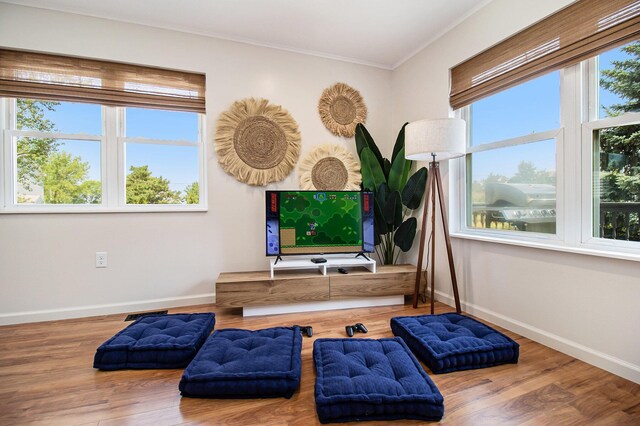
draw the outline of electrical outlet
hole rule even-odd
[[[95,267],[98,268],[106,268],[107,266],[107,252],[96,252],[95,263]]]

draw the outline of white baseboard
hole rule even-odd
[[[330,301],[310,302],[291,304],[272,305],[243,307],[243,317],[265,315],[269,315],[291,313],[332,310],[365,307],[396,305],[400,305],[404,304],[404,295],[396,296],[372,297],[354,299],[350,299]]]
[[[610,372],[624,378],[640,384],[640,366],[636,365],[562,337],[492,311],[467,302],[461,301],[463,311],[519,334],[530,339]],[[453,307],[454,303],[453,296],[436,290],[436,300]]]
[[[214,293],[148,300],[142,301],[87,306],[57,309],[0,314],[0,325],[6,325],[46,321],[67,319],[132,312],[171,308],[183,306],[188,306],[214,303],[215,299]]]

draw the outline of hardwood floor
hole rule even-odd
[[[123,322],[125,314],[82,319],[0,327],[0,425],[27,424],[93,425],[238,424],[282,424],[309,425],[318,424],[313,396],[315,377],[312,358],[312,342],[316,338],[345,336],[344,325],[362,321],[369,329],[368,335],[358,334],[354,337],[391,337],[389,321],[392,316],[426,314],[428,305],[415,310],[409,306],[368,308],[263,317],[242,318],[239,310],[216,308],[215,305],[170,309],[170,313],[215,311],[217,316],[216,329],[231,327],[254,329],[278,325],[311,324],[315,330],[313,338],[304,338],[301,389],[290,399],[225,400],[181,398],[177,386],[183,370],[135,370],[100,372],[92,368],[94,351],[104,341],[128,324]],[[442,424],[611,425],[640,424],[640,386],[510,332],[504,331],[521,345],[519,364],[431,376],[445,398],[445,414]],[[436,303],[436,313],[451,311],[450,307]],[[393,424],[417,424],[416,420]]]

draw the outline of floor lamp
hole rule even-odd
[[[426,233],[427,216],[431,206],[431,229],[430,236],[431,248],[430,252],[431,258],[431,314],[434,314],[435,280],[435,252],[436,192],[438,196],[451,277],[456,309],[459,314],[461,309],[447,220],[441,177],[439,167],[439,161],[451,159],[465,155],[466,122],[458,118],[447,118],[445,119],[429,119],[413,122],[407,125],[405,132],[405,158],[412,160],[430,160],[425,192],[425,202],[423,210],[422,227],[414,292],[413,297],[413,308],[417,308],[419,294]]]

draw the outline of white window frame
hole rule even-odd
[[[558,129],[467,148],[469,154],[503,146],[510,146],[556,137],[556,235],[541,233],[472,228],[467,225],[468,206],[467,201],[467,189],[466,156],[449,162],[450,214],[449,219],[453,237],[521,246],[630,260],[640,261],[640,243],[636,242],[606,239],[593,237],[593,205],[592,192],[593,164],[593,130],[617,125],[640,124],[640,113],[629,113],[613,118],[597,119],[598,110],[597,57],[560,70],[560,95],[561,127]],[[453,115],[469,121],[469,106],[454,111]]]
[[[16,102],[14,98],[0,98],[0,167],[0,213],[88,213],[123,212],[174,212],[207,211],[206,145],[204,141],[205,127],[205,114],[198,113],[198,141],[153,139],[149,138],[125,138],[125,107],[101,106],[102,116],[102,135],[76,134],[16,130],[13,121],[16,115]],[[101,145],[101,168],[102,200],[101,204],[18,204],[16,194],[16,173],[15,142],[20,136],[43,137],[61,139],[99,141]],[[126,142],[135,143],[198,147],[198,162],[199,204],[145,204],[135,205],[126,203],[126,165],[125,146]]]
[[[581,233],[581,246],[590,249],[609,251],[617,251],[629,253],[640,253],[640,242],[609,239],[594,236],[595,223],[594,218],[594,204],[595,192],[589,183],[594,182],[596,164],[593,156],[594,148],[593,134],[595,130],[612,127],[629,125],[640,124],[640,113],[631,112],[615,117],[599,118],[599,110],[600,104],[599,100],[598,73],[598,56],[587,61],[583,69],[583,79],[589,83],[585,91],[589,96],[589,103],[585,106],[588,119],[583,122],[581,128],[582,168],[582,201],[581,210],[582,214],[581,221],[582,226]]]

